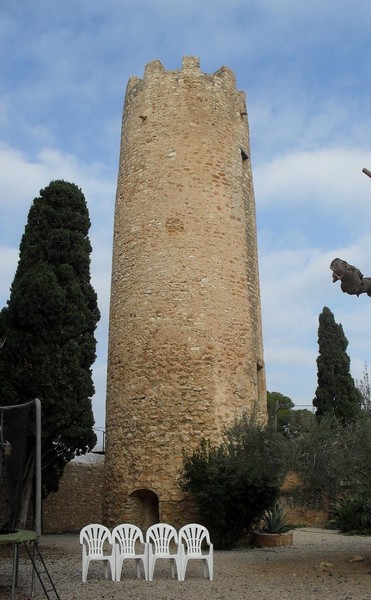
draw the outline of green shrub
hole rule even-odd
[[[245,416],[225,432],[224,442],[218,447],[214,447],[206,439],[202,440],[198,448],[190,455],[184,453],[182,477],[182,488],[196,496],[201,519],[210,532],[215,548],[232,548],[239,539],[243,529],[250,530],[255,522],[269,508],[273,506],[286,473],[288,441],[280,434],[264,427],[253,418]]]
[[[330,526],[338,528],[342,533],[366,535],[371,534],[371,497],[369,493],[364,493],[357,495],[339,499],[334,503],[333,508],[334,515],[330,522]]]

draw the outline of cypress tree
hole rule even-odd
[[[38,396],[42,404],[42,459],[44,496],[57,489],[65,464],[75,456],[93,448],[96,442],[91,399],[94,392],[91,367],[96,357],[95,329],[100,316],[97,304],[97,296],[90,282],[90,260],[91,246],[88,235],[90,220],[84,195],[76,185],[63,181],[52,181],[33,202],[20,246],[19,260],[7,306],[0,312],[0,335],[3,345],[0,351],[0,391],[1,403],[7,405],[21,403]]]
[[[325,307],[319,317],[318,339],[319,351],[317,362],[318,385],[313,403],[316,408],[316,415],[319,419],[324,416],[333,416],[344,424],[352,421],[360,414],[360,394],[350,373],[350,359],[346,351],[348,343],[343,331],[342,325],[335,322],[334,316],[329,308]]]

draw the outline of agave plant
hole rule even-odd
[[[371,531],[371,498],[369,493],[361,493],[361,494],[338,499],[332,508],[334,513],[334,517],[330,522],[330,526],[338,528],[343,533],[363,535],[370,535]]]
[[[290,529],[289,525],[285,522],[285,518],[283,510],[277,503],[273,508],[265,512],[262,519],[262,526],[261,531],[265,533],[272,533],[270,534],[279,533],[284,533]]]

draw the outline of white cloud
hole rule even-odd
[[[265,208],[276,204],[278,196],[280,209],[288,205],[297,208],[301,208],[305,202],[320,211],[337,210],[345,211],[350,214],[354,214],[355,207],[369,215],[369,200],[371,189],[371,183],[362,172],[362,168],[371,164],[371,149],[355,147],[350,149],[340,148],[323,148],[313,151],[296,151],[277,156],[267,163],[259,166],[254,170],[254,179],[258,197],[259,205]],[[362,204],[368,209],[363,211]],[[342,215],[337,214],[336,218]]]
[[[108,223],[112,218],[112,207],[115,191],[115,181],[107,179],[104,167],[97,163],[85,164],[71,154],[64,153],[54,148],[43,148],[38,154],[35,159],[31,160],[22,152],[15,149],[4,143],[0,143],[0,160],[2,167],[0,174],[0,185],[2,192],[0,199],[0,210],[2,215],[1,232],[3,239],[11,240],[14,245],[19,245],[20,229],[25,227],[28,211],[34,198],[38,196],[40,190],[48,185],[51,180],[62,179],[76,183],[84,192],[88,205],[90,205],[90,196],[94,201],[94,212],[97,216],[97,222],[102,224],[102,219]]]

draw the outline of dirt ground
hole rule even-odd
[[[244,548],[227,552],[214,551],[214,581],[204,579],[200,562],[190,561],[185,582],[172,581],[168,561],[157,561],[154,582],[137,579],[132,561],[125,563],[122,580],[118,582],[104,579],[102,564],[92,562],[86,584],[81,582],[81,550],[78,534],[46,535],[40,539],[40,549],[61,600],[207,600],[278,600],[371,600],[371,538],[362,536],[346,536],[333,531],[316,528],[303,528],[294,531],[293,546],[273,549]],[[12,548],[3,546],[0,550],[0,600],[9,600]],[[31,581],[30,562],[23,551],[21,555],[16,600],[25,600],[30,597]],[[45,597],[38,580],[35,587],[35,600],[40,600]],[[55,593],[49,592],[49,598],[56,600]]]

